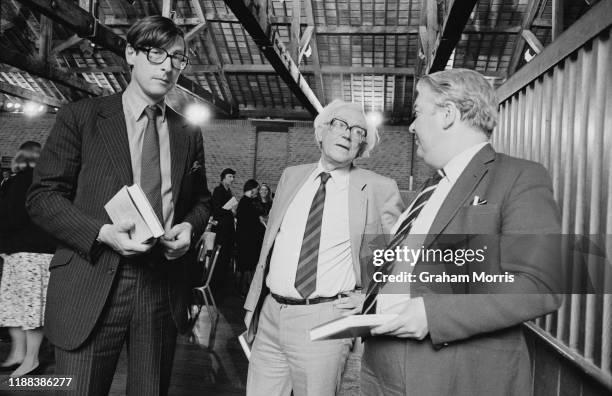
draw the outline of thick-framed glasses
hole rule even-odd
[[[356,136],[363,140],[367,137],[367,131],[363,128],[357,125],[349,126],[346,122],[342,120],[337,118],[333,118],[330,123],[330,127],[336,128],[342,131],[346,130],[350,130],[351,135]]]
[[[134,49],[146,52],[148,61],[154,64],[160,64],[164,62],[169,56],[171,60],[171,64],[175,69],[184,70],[188,66],[189,62],[189,58],[182,54],[169,54],[166,50],[162,48],[152,47],[137,47]]]

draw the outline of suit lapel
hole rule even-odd
[[[96,125],[97,131],[103,142],[109,157],[113,165],[113,169],[116,173],[122,185],[132,185],[133,179],[130,151],[125,118],[122,102],[122,95],[121,93],[104,98],[98,109],[98,119]]]
[[[172,196],[175,203],[176,204],[187,162],[189,155],[189,138],[184,129],[187,126],[184,119],[167,106],[166,109],[166,114],[168,126],[171,156],[171,170]]]
[[[424,246],[426,248],[430,246],[436,238],[450,222],[464,202],[470,198],[472,193],[489,169],[491,163],[495,158],[495,152],[490,145],[487,145],[475,155],[454,185],[440,208],[428,233]]]
[[[352,166],[349,176],[349,226],[350,242],[353,266],[355,271],[357,281],[360,282],[361,267],[360,269],[359,252],[363,237],[363,231],[365,230],[367,201],[367,196],[365,192],[366,183],[362,175],[362,171],[358,168]]]

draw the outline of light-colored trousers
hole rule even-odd
[[[322,396],[335,395],[339,387],[342,374],[352,340],[348,339],[315,341],[310,341],[309,330],[316,326],[341,316],[342,310],[335,307],[332,301],[313,305],[282,305],[268,295],[265,300],[261,311],[257,333],[252,349],[249,365],[247,384],[247,396],[286,396],[293,390],[294,396]]]

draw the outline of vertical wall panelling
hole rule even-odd
[[[500,102],[500,121],[493,137],[493,143],[497,150],[542,163],[550,171],[555,197],[561,209],[563,233],[573,237],[568,242],[572,248],[571,253],[564,256],[562,265],[568,268],[572,292],[566,294],[564,303],[557,312],[536,320],[535,324],[549,342],[581,359],[573,359],[584,372],[597,378],[601,384],[612,389],[611,361],[612,357],[612,214],[612,111],[612,44],[609,25],[605,30],[593,33],[592,37],[585,37],[583,46],[560,59],[549,69],[525,66],[522,89],[518,84],[519,78],[513,78],[512,89],[502,86],[498,91]],[[561,393],[561,363],[551,365],[541,361],[543,350],[536,348],[535,374],[541,378],[543,371],[556,370],[556,395]],[[587,377],[577,376],[582,382],[583,393],[592,386]]]

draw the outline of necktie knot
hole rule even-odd
[[[321,184],[323,185],[327,184],[326,183],[331,177],[330,173],[326,172],[321,172],[319,175],[321,179]]]
[[[149,121],[150,120],[155,120],[157,116],[158,116],[160,112],[160,108],[156,105],[150,105],[152,106],[147,106],[145,109],[145,113]]]

